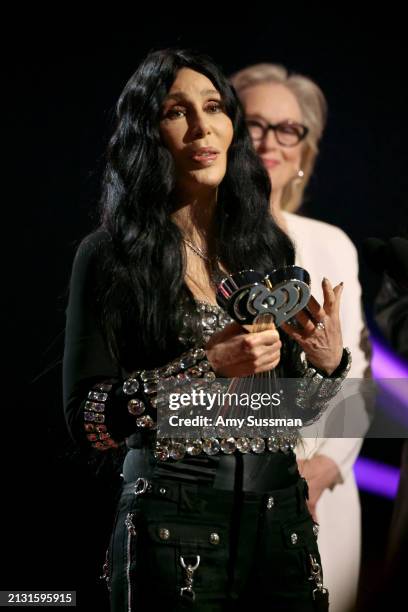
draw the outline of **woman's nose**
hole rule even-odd
[[[195,137],[198,138],[202,137],[211,132],[210,128],[208,118],[204,113],[197,113],[193,121],[192,129]]]
[[[263,149],[268,150],[279,148],[279,143],[277,140],[275,132],[273,129],[269,129],[265,134],[260,144],[260,145]]]

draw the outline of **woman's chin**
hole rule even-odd
[[[191,180],[199,187],[203,187],[214,188],[218,187],[226,174],[219,172],[214,172],[215,169],[204,169],[191,172],[190,175]]]

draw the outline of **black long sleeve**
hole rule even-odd
[[[106,405],[106,424],[114,440],[120,441],[135,431],[135,421],[126,409],[126,399],[121,397],[122,375],[120,366],[112,357],[101,329],[97,309],[97,291],[98,259],[100,251],[109,239],[106,233],[99,231],[89,236],[81,243],[74,260],[70,284],[69,300],[66,312],[66,324],[63,366],[63,399],[65,416],[69,431],[74,440],[80,444],[88,444],[84,429],[83,412],[88,392],[95,383],[111,378],[115,382]]]

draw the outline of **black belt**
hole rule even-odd
[[[214,488],[201,484],[194,484],[163,479],[151,480],[142,477],[134,481],[123,485],[122,495],[146,496],[152,498],[157,498],[164,499],[178,503],[182,502],[185,498],[186,493],[210,499],[218,500],[224,502],[232,502],[237,492],[229,490],[222,490]],[[308,498],[308,486],[305,479],[299,478],[295,484],[283,489],[277,489],[266,491],[242,491],[243,498],[248,501],[259,501],[261,502],[271,500],[273,506],[283,509],[289,509],[289,505],[298,505]]]

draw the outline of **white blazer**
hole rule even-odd
[[[330,612],[346,612],[355,604],[360,566],[361,542],[361,514],[358,492],[352,468],[362,445],[361,438],[304,438],[304,449],[299,444],[296,450],[297,458],[309,458],[316,454],[323,454],[335,461],[339,469],[342,482],[323,493],[317,505],[317,516],[320,527],[318,541],[322,562],[325,587],[329,588]],[[361,302],[361,288],[358,278],[358,260],[356,248],[346,234],[338,227],[316,220],[289,213],[283,212],[288,232],[296,247],[296,264],[305,268],[311,276],[312,293],[321,305],[324,299],[321,284],[323,277],[327,277],[334,287],[343,280],[344,284],[340,314],[344,346],[348,346],[352,354],[352,365],[349,378],[362,378],[369,375],[369,359],[363,348],[364,343],[368,346]],[[364,434],[369,426],[369,418],[362,397],[359,411],[362,416],[359,428]]]

